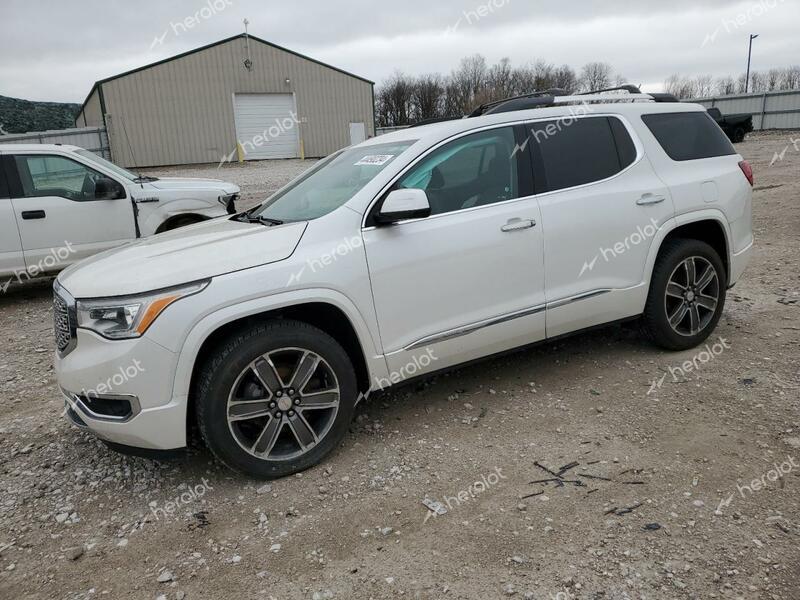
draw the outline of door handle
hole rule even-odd
[[[506,224],[501,227],[501,231],[506,232],[511,232],[531,228],[535,226],[536,224],[535,220],[529,219],[514,218],[509,220]]]
[[[22,211],[21,216],[23,220],[43,219],[46,218],[46,214],[44,210],[34,210],[30,211]]]
[[[637,201],[637,205],[647,205],[660,203],[664,201],[665,197],[662,195],[658,195],[650,193],[646,193],[641,196]]]

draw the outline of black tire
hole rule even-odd
[[[317,464],[337,446],[345,435],[352,420],[357,397],[356,374],[349,357],[339,343],[323,331],[305,323],[291,320],[274,320],[238,333],[222,342],[201,368],[195,397],[198,426],[205,443],[216,457],[228,467],[250,476],[263,479],[278,478],[302,471]],[[254,363],[270,353],[290,352],[295,350],[320,357],[329,378],[332,371],[339,395],[338,406],[334,415],[327,415],[327,427],[315,443],[305,452],[294,429],[288,425],[291,410],[285,407],[283,415],[263,417],[268,424],[274,417],[279,433],[275,436],[291,436],[283,440],[286,446],[293,438],[302,454],[296,457],[278,460],[256,456],[244,448],[240,443],[245,435],[241,431],[233,432],[240,422],[228,423],[229,398],[236,393],[235,386],[241,385],[242,377]],[[294,417],[310,414],[309,420],[301,419],[306,426],[318,413],[305,413],[299,406]],[[285,382],[279,368],[270,361],[282,387]],[[256,432],[262,425],[256,419],[248,421]],[[277,398],[274,394],[261,390],[272,399]],[[306,355],[302,355],[298,362],[297,370]],[[250,450],[255,451],[258,445],[257,441]],[[271,456],[272,448],[266,452]]]
[[[647,301],[642,320],[643,331],[652,342],[666,349],[678,351],[695,347],[705,341],[714,330],[723,311],[727,287],[727,274],[721,259],[716,251],[707,243],[691,239],[673,239],[665,242],[661,248],[654,267]],[[689,320],[688,331],[679,332],[670,323],[668,311],[675,316],[679,315],[679,304],[685,303],[690,304],[689,300],[679,300],[673,295],[667,296],[667,287],[672,276],[681,277],[680,268],[693,257],[699,264],[712,267],[716,277],[717,287],[709,292],[709,296],[716,294],[717,300],[713,311],[705,307],[698,307],[697,314],[701,316],[698,320],[702,327],[695,334],[690,333],[693,327],[692,315],[687,312],[682,324]],[[698,297],[706,297],[686,289],[687,297],[699,304]]]
[[[733,143],[740,143],[744,141],[746,133],[743,127],[737,127],[733,133]]]

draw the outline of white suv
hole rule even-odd
[[[482,107],[473,117],[414,127],[370,140],[330,155],[254,210],[142,240],[62,272],[55,285],[56,369],[72,420],[122,451],[184,448],[191,425],[196,422],[206,444],[227,466],[258,477],[278,477],[315,465],[343,439],[358,400],[371,391],[473,360],[608,322],[638,317],[656,344],[678,351],[705,341],[720,319],[727,290],[740,278],[751,252],[752,172],[702,106],[672,102],[639,93],[579,96],[537,95]]]
[[[238,186],[218,180],[144,177],[120,167],[84,149],[72,145],[0,144],[0,277],[24,282],[42,273],[57,271],[88,256],[142,237],[235,212],[235,201],[240,191]]]

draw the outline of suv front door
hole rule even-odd
[[[76,261],[106,249],[119,245],[136,237],[133,210],[123,186],[109,177],[75,160],[56,154],[16,154],[13,158],[12,202],[19,229],[26,265],[29,271],[56,270]],[[100,179],[111,180],[126,197],[112,199],[98,198],[94,186]]]
[[[438,147],[409,167],[383,195],[371,213],[376,213],[387,193],[394,189],[413,188],[426,190],[431,207],[431,216],[378,227],[368,218],[363,234],[380,333],[391,376],[390,383],[542,339],[545,335],[543,249],[538,202],[533,196],[527,155],[517,151],[523,129],[506,126],[465,135]]]

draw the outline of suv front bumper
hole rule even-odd
[[[55,353],[55,370],[58,382],[65,400],[65,416],[75,425],[92,432],[104,440],[127,446],[157,450],[170,450],[186,447],[186,397],[174,398],[172,394],[177,355],[145,337],[131,340],[108,340],[92,332],[78,328],[75,349],[64,356]]]

